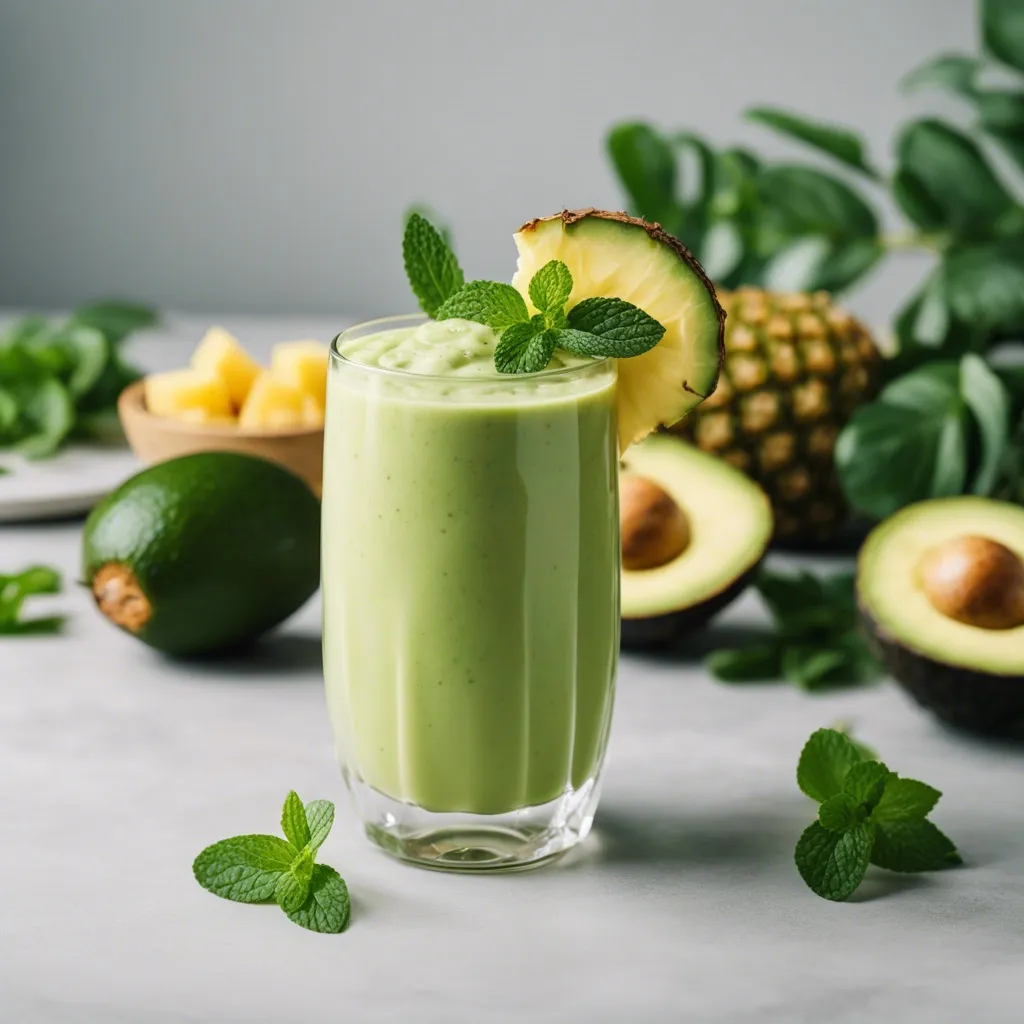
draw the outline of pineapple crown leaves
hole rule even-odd
[[[511,284],[482,280],[466,282],[461,268],[445,237],[419,211],[412,211],[407,218],[402,248],[407,276],[424,312],[438,321],[459,318],[486,325],[501,336],[494,355],[496,369],[502,373],[529,373],[541,371],[548,365],[556,348],[587,358],[628,358],[651,350],[661,339],[666,329],[642,309],[615,297],[589,297],[565,309],[574,285],[570,269],[560,260],[550,260],[535,273],[528,286],[529,300],[538,311],[531,316],[524,297]]]
[[[715,281],[725,288],[752,285],[787,291],[842,291],[854,285],[890,254],[905,250],[930,252],[935,261],[932,271],[894,318],[899,352],[886,362],[885,375],[900,386],[858,412],[837,445],[837,470],[848,500],[859,511],[879,516],[917,499],[963,492],[1003,495],[1017,493],[1010,476],[1024,461],[1024,435],[1013,430],[1024,417],[1024,375],[992,349],[1008,344],[1024,357],[1024,208],[989,160],[987,149],[1001,150],[1007,170],[1024,172],[1024,25],[1018,0],[980,0],[981,54],[942,54],[910,72],[901,84],[905,90],[939,87],[959,98],[970,115],[966,130],[932,117],[903,124],[895,139],[895,165],[886,173],[874,162],[858,132],[769,107],[748,109],[746,119],[803,145],[837,164],[840,174],[795,162],[769,163],[747,149],[714,146],[691,133],[667,133],[641,122],[617,123],[606,138],[607,150],[634,213],[659,220],[669,232],[683,238]],[[885,234],[875,209],[884,189],[909,224],[906,232]],[[992,71],[1020,79],[1017,89],[986,85]]]

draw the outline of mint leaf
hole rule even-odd
[[[881,798],[873,812],[873,819],[877,822],[926,817],[935,806],[941,795],[939,791],[922,782],[891,775],[886,784]]]
[[[877,805],[883,794],[891,774],[885,765],[875,760],[858,762],[849,768],[843,782],[843,793],[847,795],[858,805],[863,804],[872,809]]]
[[[315,800],[305,805],[305,813],[310,834],[308,842],[311,849],[314,853],[322,846],[333,826],[335,810],[334,804],[330,801],[324,800]]]
[[[309,894],[310,886],[309,879],[302,879],[289,870],[278,877],[274,892],[274,898],[277,903],[284,911],[289,912],[298,910],[306,900]]]
[[[302,802],[294,790],[289,792],[284,803],[281,822],[282,831],[292,846],[301,851],[310,841],[310,829]]]
[[[540,313],[561,313],[572,291],[573,283],[571,274],[565,263],[559,260],[551,260],[540,268],[531,279],[528,289],[530,300]]]
[[[832,673],[847,663],[849,656],[842,648],[826,646],[820,647],[809,644],[793,644],[785,647],[781,661],[782,675],[788,681],[802,688],[810,691],[827,686]]]
[[[200,885],[217,895],[237,902],[261,902],[273,898],[280,874],[287,871],[294,860],[297,852],[290,844],[279,838],[267,835],[243,835],[224,840],[209,846],[200,853],[193,863],[193,873]]]
[[[832,726],[833,729],[847,736],[857,749],[861,756],[861,760],[870,761],[879,759],[876,751],[870,746],[859,741],[853,732],[852,726],[848,723],[843,721],[839,721]],[[895,773],[890,773],[891,778],[895,777]]]
[[[315,854],[313,850],[307,847],[298,854],[290,866],[289,871],[304,883],[309,883],[311,879],[315,864]]]
[[[416,296],[423,311],[429,316],[434,316],[441,305],[464,285],[464,275],[454,254],[434,227],[418,213],[412,213],[407,221],[403,241],[403,256],[406,273],[412,290]]]
[[[403,218],[403,227],[407,224],[409,219],[414,213],[421,216],[433,225],[449,248],[453,248],[453,230],[432,207],[424,203],[415,203],[406,209]]]
[[[860,752],[845,734],[832,729],[819,729],[810,736],[801,753],[797,769],[797,782],[802,792],[821,803],[842,791],[845,778],[850,769],[861,760]]]
[[[100,378],[110,358],[110,342],[99,329],[84,326],[70,326],[62,333],[61,340],[72,366],[66,382],[67,388],[73,398],[77,399],[86,394],[92,389]]]
[[[495,350],[494,359],[496,368],[502,373],[529,373],[542,371],[548,364],[556,345],[556,338],[554,332],[544,330],[542,325],[532,321],[528,323],[517,323],[505,330]]]
[[[275,900],[286,912],[297,910],[307,900],[314,868],[314,852],[307,846],[294,858],[287,872],[281,875],[275,889]]]
[[[899,872],[910,872],[936,870],[963,863],[955,846],[935,825],[923,818],[876,821],[877,834],[870,861],[882,868]]]
[[[350,919],[350,900],[346,884],[337,872],[328,866],[319,864],[314,867],[308,897],[299,909],[286,912],[290,920],[309,930],[325,933],[338,933],[344,930]]]
[[[499,332],[516,323],[526,322],[530,319],[525,302],[518,290],[509,284],[479,280],[467,283],[442,303],[435,313],[435,319],[441,321],[454,318],[459,318],[483,324]]]
[[[773,572],[761,569],[756,580],[757,590],[783,635],[792,639],[809,639],[818,630],[843,630],[856,621],[856,609],[854,593],[854,579],[852,574],[840,573],[832,577],[819,578],[804,570],[794,575]]]
[[[104,335],[110,345],[118,345],[131,333],[142,328],[154,326],[159,322],[159,315],[155,309],[146,305],[116,300],[109,300],[92,303],[78,308],[71,314],[70,323],[94,328]]]
[[[19,635],[23,636],[51,634],[61,633],[66,620],[65,616],[59,615],[33,618],[0,625],[0,635]]]
[[[75,407],[69,391],[56,377],[46,377],[33,383],[26,383],[22,386],[20,395],[21,417],[25,425],[25,436],[14,447],[28,459],[38,459],[51,455],[59,447],[73,427],[75,420]]]
[[[846,793],[840,793],[822,803],[819,808],[818,819],[821,825],[830,831],[843,832],[863,821],[866,815],[859,803]]]
[[[665,328],[655,319],[638,307],[618,298],[596,297],[582,300],[567,313],[569,326],[574,330],[598,336],[606,342],[595,354],[606,357],[625,358],[637,356],[656,346],[665,333]]]
[[[25,600],[32,596],[57,594],[61,589],[61,575],[57,570],[44,566],[33,566],[18,574],[10,575],[0,575],[0,635],[20,635],[59,632],[64,620],[63,616],[55,616],[25,620],[20,618]]]
[[[711,652],[705,660],[706,667],[717,679],[727,682],[748,682],[768,680],[778,678],[781,672],[780,661],[781,649],[777,643],[766,643],[738,649],[722,649]]]
[[[795,862],[802,878],[816,894],[832,901],[845,901],[860,884],[870,863],[875,830],[870,821],[858,824],[841,833],[830,831],[818,822],[814,822],[804,831],[796,847]]]
[[[608,340],[597,335],[567,327],[556,328],[557,347],[578,356],[593,358],[607,358]]]

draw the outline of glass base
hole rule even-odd
[[[589,834],[599,797],[599,780],[595,778],[549,802],[498,815],[431,812],[386,796],[348,772],[344,776],[368,838],[387,853],[408,863],[437,870],[478,873],[522,870],[540,866],[571,849]]]

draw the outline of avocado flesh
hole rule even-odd
[[[631,648],[669,643],[682,633],[705,622],[743,592],[762,558],[772,536],[773,522],[767,496],[745,476],[726,463],[668,435],[656,435],[629,449],[623,460],[623,473],[633,473],[654,480],[683,510],[690,525],[690,542],[683,552],[669,563],[649,570],[622,570],[621,600],[623,645]]]
[[[894,678],[920,703],[951,724],[986,733],[1009,733],[1024,729],[1024,627],[1002,630],[986,629],[961,623],[936,610],[920,588],[917,568],[924,553],[942,543],[966,535],[979,535],[1001,542],[1024,559],[1024,508],[977,497],[957,497],[922,502],[905,508],[874,529],[863,546],[858,562],[857,591],[863,621]]]
[[[233,649],[253,640],[294,613],[319,586],[319,502],[302,480],[275,464],[245,455],[213,452],[187,456],[155,465],[131,478],[91,512],[83,533],[83,576],[107,615],[117,606],[101,603],[99,590],[114,576],[118,591],[131,597],[114,623],[147,644],[170,655],[195,656]]]

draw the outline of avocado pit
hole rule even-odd
[[[990,630],[1010,630],[1024,625],[1024,561],[1012,550],[1000,542],[978,535],[963,535],[934,546],[924,553],[917,566],[918,583],[933,607],[943,615],[967,625]]]
[[[151,618],[153,609],[135,575],[127,566],[117,563],[107,563],[99,568],[93,578],[91,587],[95,602],[101,613],[116,625],[134,634],[139,633]]]
[[[649,478],[633,475],[624,475],[620,484],[620,520],[623,568],[632,571],[652,569],[665,565],[677,558],[689,546],[691,535],[689,522],[683,510],[663,488]]]

